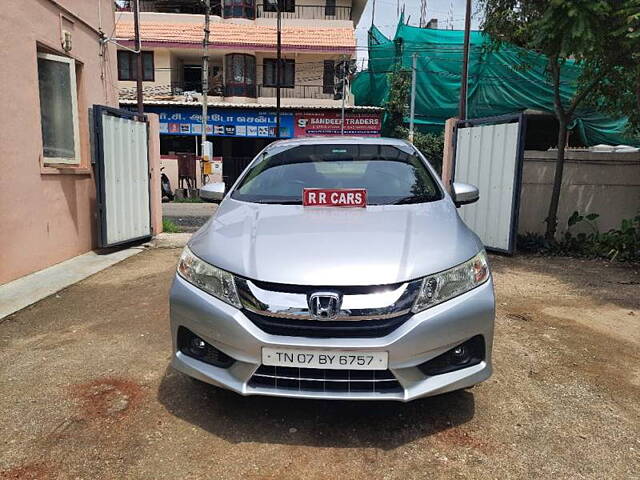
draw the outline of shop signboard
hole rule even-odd
[[[328,136],[341,135],[342,131],[341,125],[342,120],[340,111],[312,111],[308,112],[295,112],[294,137],[317,136]],[[377,137],[381,136],[381,115],[378,113],[366,113],[346,112],[345,115],[344,135],[351,135]]]
[[[276,116],[275,111],[269,111],[245,109],[210,109],[208,115],[207,134],[215,136],[238,137],[275,138]],[[169,107],[147,106],[144,111],[158,114],[160,123],[160,133],[167,135],[188,135],[199,136],[202,132],[202,114],[199,108],[189,107],[185,108],[175,107]],[[281,138],[291,138],[293,134],[293,112],[281,112]]]

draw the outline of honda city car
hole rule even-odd
[[[201,191],[202,199],[221,200],[218,210],[189,241],[180,258],[170,294],[173,367],[191,377],[245,395],[267,395],[303,398],[406,401],[474,386],[490,377],[495,305],[492,279],[483,244],[459,217],[456,207],[479,200],[478,190],[470,185],[452,183],[450,195],[427,160],[412,144],[399,139],[339,137],[276,141],[259,153],[226,194],[222,183],[207,184]]]

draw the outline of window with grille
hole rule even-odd
[[[118,51],[118,80],[123,81],[135,81],[137,78],[137,54],[129,51]],[[146,52],[142,52],[143,70],[143,81],[155,81],[154,68],[154,54],[151,50]]]
[[[325,9],[325,16],[335,16],[336,14],[336,0],[326,0]]]
[[[295,13],[295,0],[278,0],[280,6],[281,12],[286,13]],[[275,1],[264,0],[264,12],[277,12],[277,5]]]
[[[282,63],[280,73],[280,86],[286,88],[293,88],[295,83],[295,60],[291,59],[281,59]],[[263,67],[263,85],[267,87],[277,87],[277,73],[276,69],[277,63],[277,59],[265,59]]]
[[[224,0],[224,9],[223,13],[225,18],[240,18],[255,19],[256,12],[255,5],[255,0]]]
[[[323,85],[323,93],[328,94],[333,94],[335,85],[335,62],[332,60],[324,60]]]
[[[233,96],[256,97],[256,61],[254,56],[246,54],[229,54],[225,56],[225,96]]]

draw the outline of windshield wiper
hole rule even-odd
[[[431,201],[431,197],[425,196],[409,196],[402,198],[392,203],[394,205],[398,205],[418,203],[422,203]]]

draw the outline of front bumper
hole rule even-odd
[[[173,345],[172,367],[199,380],[246,395],[265,395],[304,398],[378,400],[382,399],[407,401],[469,387],[488,379],[492,372],[491,357],[495,310],[495,305],[492,280],[467,293],[414,315],[390,334],[377,338],[307,338],[270,335],[261,330],[240,311],[195,287],[176,275],[170,292],[171,322]],[[249,381],[260,366],[262,347],[277,347],[332,350],[388,351],[389,355],[389,368],[402,387],[400,391],[380,393],[368,392],[324,392],[256,387],[250,385]],[[428,377],[416,367],[477,335],[482,335],[485,341],[485,359],[479,364],[448,373]],[[177,333],[180,326],[187,328],[210,344],[236,360],[230,368],[219,368],[183,354],[177,348]]]

